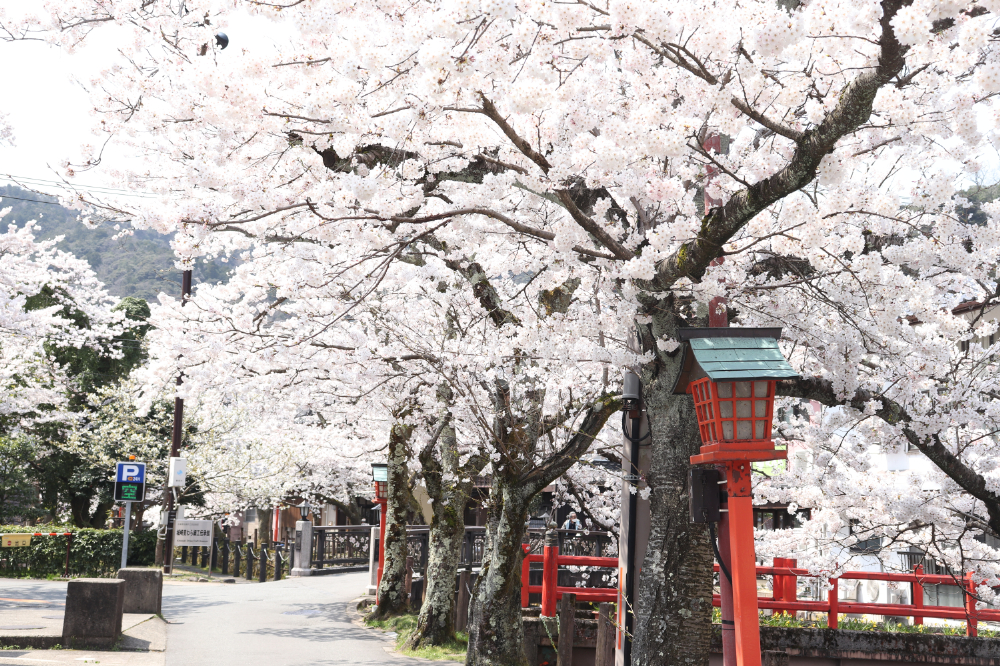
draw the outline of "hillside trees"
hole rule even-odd
[[[59,516],[67,505],[75,525],[103,527],[111,503],[107,496],[107,469],[95,469],[61,446],[86,407],[86,393],[127,372],[141,357],[138,338],[144,330],[145,302],[124,301],[116,307],[85,262],[55,249],[55,241],[36,241],[32,222],[19,229],[13,226],[0,236],[0,275],[4,340],[0,348],[0,371],[5,389],[0,413],[3,423],[4,437],[20,450],[32,450],[16,475],[30,477],[41,493],[35,500],[52,518]],[[23,517],[31,517],[36,508],[27,505]]]
[[[986,222],[966,225],[956,210],[954,179],[979,168],[978,158],[997,135],[998,55],[990,39],[996,20],[995,3],[817,0],[788,11],[771,0],[724,6],[713,3],[357,2],[296,3],[280,9],[250,2],[240,9],[292,25],[293,36],[276,48],[213,51],[212,35],[232,4],[204,0],[182,17],[162,6],[79,2],[23,29],[44,29],[56,43],[71,44],[106,24],[128,25],[127,67],[106,70],[96,104],[107,131],[157,165],[156,171],[122,168],[120,185],[186,195],[149,204],[101,201],[103,210],[128,216],[140,227],[179,233],[174,245],[183,258],[283,253],[259,289],[298,304],[328,274],[346,288],[320,312],[339,322],[389,281],[389,265],[403,263],[426,275],[462,274],[481,301],[495,276],[539,274],[537,289],[553,290],[574,277],[584,281],[568,299],[591,307],[585,324],[559,331],[548,347],[532,337],[552,329],[511,325],[503,307],[483,306],[503,335],[486,348],[511,370],[481,396],[499,415],[492,440],[516,462],[533,459],[538,419],[564,411],[555,398],[572,385],[577,416],[600,402],[596,367],[544,391],[531,369],[537,357],[637,366],[643,380],[652,429],[652,534],[639,588],[635,664],[707,660],[711,565],[707,534],[686,522],[683,490],[688,457],[699,445],[688,397],[674,396],[676,329],[705,322],[703,303],[724,295],[741,325],[782,325],[787,353],[805,379],[782,386],[783,393],[844,406],[847,417],[884,423],[867,434],[885,446],[904,438],[925,453],[977,503],[966,508],[987,519],[995,487],[989,444],[997,397],[979,357],[956,356],[955,343],[972,332],[950,309],[970,297],[989,304],[997,298],[995,267],[1000,243],[995,206],[985,205]],[[494,477],[493,554],[510,550],[520,489],[539,480],[512,463]],[[473,626],[472,659],[484,664],[517,662],[514,626],[488,608]],[[726,156],[702,147],[710,130],[732,137]],[[638,328],[640,359],[626,352],[622,329]],[[504,624],[490,647],[478,642],[490,617]],[[310,252],[324,271],[302,278],[301,252]],[[722,202],[700,216],[693,200],[703,192]],[[232,317],[242,330],[253,330],[257,309]],[[303,350],[319,352],[306,332],[288,335]],[[525,300],[514,313],[519,322],[537,301]],[[92,155],[73,168],[96,164]]]

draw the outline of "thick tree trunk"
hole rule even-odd
[[[469,493],[468,483],[459,483],[458,454],[454,428],[449,425],[444,427],[437,442],[441,455],[439,461],[435,456],[432,448],[425,449],[420,457],[428,493],[433,501],[433,516],[430,528],[426,596],[419,615],[417,628],[406,643],[411,650],[421,646],[441,645],[454,641],[456,586],[456,572],[464,540],[464,509]]]
[[[525,663],[522,647],[523,632],[520,603],[522,550],[521,546],[528,514],[527,508],[533,493],[522,485],[495,473],[491,497],[486,545],[482,569],[473,593],[469,635],[469,648],[466,662],[467,666],[517,666]]]
[[[264,544],[272,542],[273,508],[257,508],[258,528],[258,544]]]
[[[692,399],[687,395],[673,395],[672,391],[680,365],[680,353],[672,357],[657,351],[657,358],[642,371],[643,392],[652,431],[651,467],[647,481],[651,491],[651,526],[648,544],[639,577],[632,658],[634,666],[708,665],[711,631],[713,557],[706,526],[689,522],[687,480],[690,456],[698,452],[701,444]],[[653,314],[652,326],[644,331],[644,345],[648,350],[655,339],[676,338],[677,318],[671,314],[671,303],[659,302],[646,309]]]
[[[382,578],[378,590],[378,604],[373,613],[374,618],[382,619],[405,613],[409,607],[405,587],[405,575],[407,550],[406,541],[406,515],[409,494],[407,465],[408,449],[408,441],[412,432],[412,426],[397,423],[391,430],[388,449],[388,495],[384,549],[385,559]]]

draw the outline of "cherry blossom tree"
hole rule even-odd
[[[294,305],[308,301],[303,290],[336,283],[339,298],[325,300],[327,322],[347,320],[374,294],[402,279],[401,262],[423,277],[463,276],[498,332],[483,352],[526,374],[485,391],[502,459],[533,462],[539,424],[565,410],[560,389],[580,416],[599,403],[600,364],[639,369],[652,428],[651,531],[636,608],[635,664],[707,661],[711,604],[711,555],[706,531],[687,522],[684,486],[689,457],[700,445],[689,398],[672,393],[678,370],[676,330],[706,321],[705,302],[725,296],[739,325],[782,325],[787,353],[805,379],[781,385],[783,394],[842,406],[845,418],[882,424],[866,433],[882,447],[906,441],[926,454],[972,500],[957,507],[996,532],[1000,513],[989,450],[996,399],[987,354],[959,352],[959,339],[988,331],[950,313],[964,299],[995,302],[998,240],[995,205],[985,205],[986,223],[963,222],[955,180],[982,167],[981,159],[995,142],[1000,69],[992,39],[998,7],[994,1],[816,0],[801,3],[747,2],[734,6],[700,2],[385,1],[245,4],[217,1],[145,3],[53,3],[38,20],[4,27],[13,36],[39,35],[67,48],[106,29],[123,33],[123,57],[94,78],[95,108],[104,131],[145,158],[143,166],[115,165],[116,184],[162,193],[156,205],[107,199],[90,202],[141,227],[172,233],[181,258],[282,255],[269,279],[259,278],[255,304],[270,290]],[[489,605],[505,587],[483,576],[472,628],[471,664],[517,662],[519,627],[510,610]],[[538,292],[561,290],[577,314],[559,331],[530,319],[539,302],[507,290],[491,305],[491,280],[510,274],[536,276]],[[512,534],[525,468],[496,461],[494,500],[511,506],[492,515],[494,555],[516,549]],[[214,34],[235,10],[274,20],[285,32],[279,44],[215,46]],[[229,315],[240,330],[250,330],[262,308],[240,305]],[[703,147],[712,131],[730,138],[728,154]],[[552,382],[555,358],[584,368]],[[314,353],[309,332],[288,331],[288,340]],[[623,331],[638,328],[639,354],[628,352]],[[99,164],[96,151],[69,166],[76,171]],[[529,368],[544,349],[545,380]],[[181,391],[197,391],[200,381],[194,368]],[[291,278],[322,263],[313,282]],[[700,213],[696,201],[705,194],[719,203]],[[883,504],[903,521],[908,506]],[[298,366],[293,374],[340,370]]]
[[[4,343],[0,347],[0,380],[4,389],[0,412],[7,432],[47,421],[54,422],[72,418],[68,413],[68,403],[74,380],[54,357],[57,349],[88,349],[113,357],[122,353],[114,340],[123,330],[124,311],[113,311],[114,303],[85,261],[56,249],[57,240],[35,241],[35,223],[30,222],[19,228],[12,224],[0,237],[0,326],[4,334]],[[8,212],[9,208],[0,210],[0,220]]]

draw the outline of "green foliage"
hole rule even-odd
[[[934,626],[905,624],[892,621],[875,622],[870,620],[849,618],[842,614],[838,618],[838,630],[849,631],[863,631],[929,634],[958,635],[963,636],[967,633],[964,625],[952,626]],[[818,620],[808,620],[798,619],[796,615],[783,612],[766,615],[761,611],[759,626],[799,628],[827,628],[827,620],[825,614]],[[978,636],[991,638],[1000,637],[1000,631],[979,629]],[[721,611],[717,606],[713,611],[713,623],[721,625]]]
[[[761,626],[788,627],[803,627],[808,625],[804,621],[798,620],[795,614],[790,614],[783,612],[776,612],[769,616],[761,614],[760,621]]]
[[[468,635],[461,632],[456,632],[456,642],[447,645],[428,647],[423,647],[416,650],[402,650],[407,638],[417,629],[417,614],[406,614],[383,620],[366,617],[365,622],[368,626],[397,633],[396,642],[396,648],[401,654],[433,660],[465,661],[468,648]]]
[[[16,519],[28,520],[40,517],[42,512],[37,507],[38,493],[31,481],[30,463],[36,458],[36,451],[29,441],[23,438],[0,436],[0,524]]]
[[[137,230],[132,234],[116,240],[116,231],[105,226],[89,229],[79,222],[77,212],[55,204],[55,198],[11,186],[0,187],[0,197],[19,197],[19,199],[5,198],[0,202],[0,208],[12,207],[11,211],[3,220],[21,227],[30,220],[37,220],[42,231],[36,236],[43,240],[64,236],[57,247],[89,262],[100,280],[106,284],[109,292],[116,297],[132,296],[146,300],[155,299],[161,291],[174,296],[180,295],[180,273],[174,265],[175,258],[169,244],[169,237],[151,231]],[[199,262],[194,269],[194,284],[223,282],[228,278],[227,264]],[[32,199],[47,202],[37,203],[20,199]]]
[[[969,201],[967,206],[960,207],[958,211],[961,221],[966,224],[985,225],[989,219],[981,205],[1000,198],[1000,182],[987,186],[979,184],[957,194]]]
[[[33,479],[41,490],[41,505],[49,516],[56,518],[68,507],[71,521],[79,527],[103,528],[114,503],[108,461],[96,461],[73,449],[67,435],[70,425],[57,421],[48,421],[31,428],[28,435],[38,455],[29,465]],[[65,369],[73,380],[73,388],[67,405],[72,412],[98,412],[91,397],[108,387],[117,387],[120,379],[145,360],[146,354],[142,339],[148,328],[149,307],[143,299],[126,298],[114,308],[123,311],[129,321],[136,323],[121,335],[122,354],[103,354],[92,348],[78,348],[47,345],[46,352]],[[62,302],[52,290],[47,288],[26,300],[28,309],[42,308]],[[81,327],[90,326],[83,315],[66,305],[63,312]]]
[[[0,533],[58,533],[73,532],[69,569],[70,576],[99,577],[113,577],[120,566],[123,530],[83,529],[65,525],[46,525],[35,526],[0,526]],[[63,536],[33,537],[29,547],[0,549],[0,576],[40,578],[64,575],[67,537]],[[133,566],[147,566],[153,563],[156,543],[156,532],[152,530],[131,533],[128,565]]]

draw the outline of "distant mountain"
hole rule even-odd
[[[173,265],[175,258],[169,244],[169,237],[147,230],[136,230],[132,236],[114,240],[115,230],[104,227],[89,229],[80,222],[78,213],[59,205],[55,198],[9,185],[0,187],[0,209],[11,207],[11,212],[0,221],[3,228],[12,223],[20,227],[30,220],[37,220],[39,229],[37,238],[48,239],[61,235],[65,237],[56,246],[89,262],[100,280],[104,282],[110,294],[117,298],[132,296],[155,302],[160,291],[178,297],[180,292],[180,273]],[[226,264],[197,262],[192,279],[195,284],[226,282],[231,265]]]

